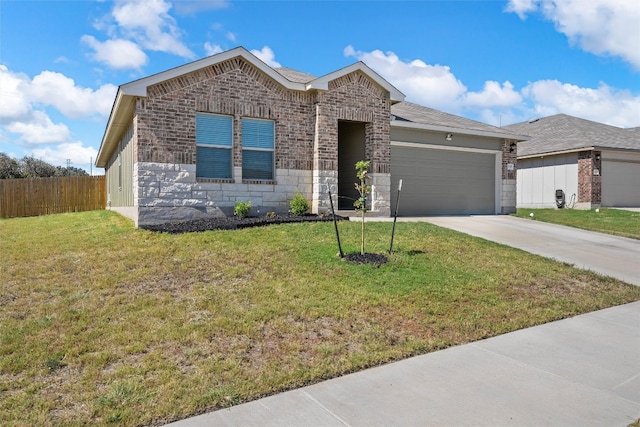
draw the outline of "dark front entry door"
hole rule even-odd
[[[356,179],[355,163],[361,160],[365,160],[365,123],[359,122],[339,121],[338,126],[338,209],[343,210],[354,210],[353,203],[359,195],[355,188]]]

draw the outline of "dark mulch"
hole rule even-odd
[[[289,215],[283,215],[252,217],[239,218],[235,216],[231,217],[218,217],[206,218],[188,221],[172,222],[161,224],[140,226],[140,228],[145,229],[150,231],[163,232],[174,234],[190,232],[197,232],[211,230],[231,230],[268,225],[290,223],[309,222],[332,221],[333,215],[318,215],[310,214],[302,216]],[[349,220],[349,217],[336,216],[336,221]]]
[[[352,253],[344,255],[344,258],[346,261],[357,264],[372,264],[378,266],[385,264],[388,260],[387,256],[382,254],[370,253],[365,253],[364,255],[360,253]]]

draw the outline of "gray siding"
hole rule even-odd
[[[573,152],[568,154],[518,160],[517,192],[518,208],[556,208],[555,192],[558,188],[564,191],[567,205],[571,207],[578,202],[578,154]]]

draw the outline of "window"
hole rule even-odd
[[[211,114],[196,113],[196,178],[232,179],[232,148],[233,122],[231,116],[227,116]]]
[[[269,120],[254,119],[242,118],[242,178],[249,180],[274,180],[274,138],[275,140],[274,122]]]

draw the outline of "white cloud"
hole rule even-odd
[[[48,71],[43,71],[32,80],[30,90],[33,100],[45,105],[51,105],[67,117],[74,118],[89,117],[97,115],[104,116],[109,114],[117,89],[116,85],[108,84],[104,85],[95,91],[89,88],[80,87],[75,84],[74,80],[59,73]]]
[[[147,49],[175,54],[187,58],[195,57],[194,53],[179,40],[182,34],[175,21],[168,13],[172,6],[169,2],[162,0],[148,0],[142,1],[118,1],[111,13],[125,35],[134,40]]]
[[[91,56],[94,60],[104,63],[108,66],[115,69],[138,69],[147,64],[148,58],[142,49],[135,43],[128,40],[120,39],[113,39],[101,42],[92,36],[86,35],[80,39],[95,51]]]
[[[210,56],[216,54],[221,53],[223,50],[220,45],[215,44],[215,46],[208,42],[205,42],[204,47],[207,56]]]
[[[97,154],[97,150],[91,147],[84,146],[81,142],[67,142],[51,147],[44,147],[35,149],[31,152],[33,156],[46,162],[55,165],[66,166],[68,159],[71,164],[84,167],[89,168],[91,161],[95,161]]]
[[[640,7],[637,0],[526,0],[510,0],[506,10],[518,14],[523,20],[528,14],[539,10],[547,19],[555,24],[557,30],[566,35],[571,43],[576,44],[586,51],[599,55],[607,55],[618,56],[640,70],[640,32],[638,28],[640,20]]]
[[[194,14],[203,11],[220,9],[228,7],[229,3],[225,0],[209,0],[205,1],[199,0],[179,0],[174,3],[175,8],[177,13],[184,15]]]
[[[73,141],[71,132],[66,123],[54,123],[49,113],[49,109],[55,109],[67,117],[76,118],[103,118],[108,116],[117,88],[110,84],[104,85],[95,90],[79,86],[71,79],[60,73],[44,71],[31,79],[26,74],[12,72],[4,64],[0,66],[0,142],[10,148],[13,146],[39,146],[32,151],[36,157],[53,164],[61,164],[72,158],[75,164],[89,165],[89,159],[96,154],[96,150],[90,147],[84,147],[81,142]]]
[[[0,103],[0,124],[21,118],[27,116],[31,110],[30,103],[27,91],[30,82],[28,76],[21,74],[11,72],[5,65],[0,65],[0,97],[2,100]]]
[[[497,126],[526,120],[531,118],[563,113],[621,127],[629,127],[640,126],[640,95],[633,95],[630,91],[618,90],[602,83],[596,88],[584,88],[574,85],[553,80],[531,82],[525,88],[516,88],[508,81],[501,83],[494,81],[486,81],[481,91],[469,91],[463,83],[457,79],[449,67],[438,65],[430,65],[419,59],[401,61],[395,53],[376,50],[369,52],[356,51],[351,45],[343,50],[346,56],[355,58],[364,62],[392,84],[406,94],[407,100],[454,114],[463,114],[467,117]]]
[[[145,50],[164,52],[180,56],[189,59],[195,58],[195,54],[181,41],[183,33],[177,25],[175,20],[169,13],[172,3],[162,0],[117,0],[112,10],[111,16],[97,20],[93,25],[97,30],[106,32],[109,39],[105,41],[99,41],[94,36],[88,35],[82,36],[81,40],[95,52],[90,56],[95,60],[115,69],[138,69],[147,64],[148,60]]]
[[[634,127],[640,125],[640,95],[633,95],[628,91],[615,90],[602,82],[597,89],[585,88],[555,80],[544,80],[531,83],[522,90],[523,95],[531,102],[533,110],[537,116],[542,117],[562,113],[620,127]]]
[[[344,50],[345,56],[355,58],[365,63],[390,82],[406,95],[408,100],[434,108],[448,110],[448,111],[457,110],[461,103],[460,98],[466,93],[467,89],[455,76],[448,66],[436,65],[429,65],[419,59],[408,61],[400,60],[396,54],[390,51],[386,53],[379,50],[368,52],[357,51],[351,46],[347,46]]]
[[[524,20],[526,17],[527,13],[535,11],[537,8],[537,4],[538,0],[510,0],[507,5],[505,9],[508,12],[512,12],[518,14],[519,17]]]
[[[230,41],[234,43],[236,43],[237,39],[237,35],[235,33],[231,32],[227,32],[226,34],[226,38]]]
[[[278,68],[282,65],[275,60],[275,55],[273,51],[268,46],[264,46],[262,50],[251,50],[252,55],[253,54],[268,65],[273,68]]]
[[[508,81],[504,82],[501,86],[499,82],[491,81],[486,81],[483,90],[480,92],[469,92],[464,95],[463,100],[463,104],[466,106],[481,107],[507,107],[516,105],[522,102],[522,97],[518,92],[514,90],[514,86]]]
[[[41,111],[33,111],[29,121],[17,121],[11,123],[5,127],[9,132],[20,135],[20,139],[27,144],[51,144],[62,143],[69,140],[70,136],[70,132],[66,125],[60,123],[55,125],[51,120],[48,115]]]

